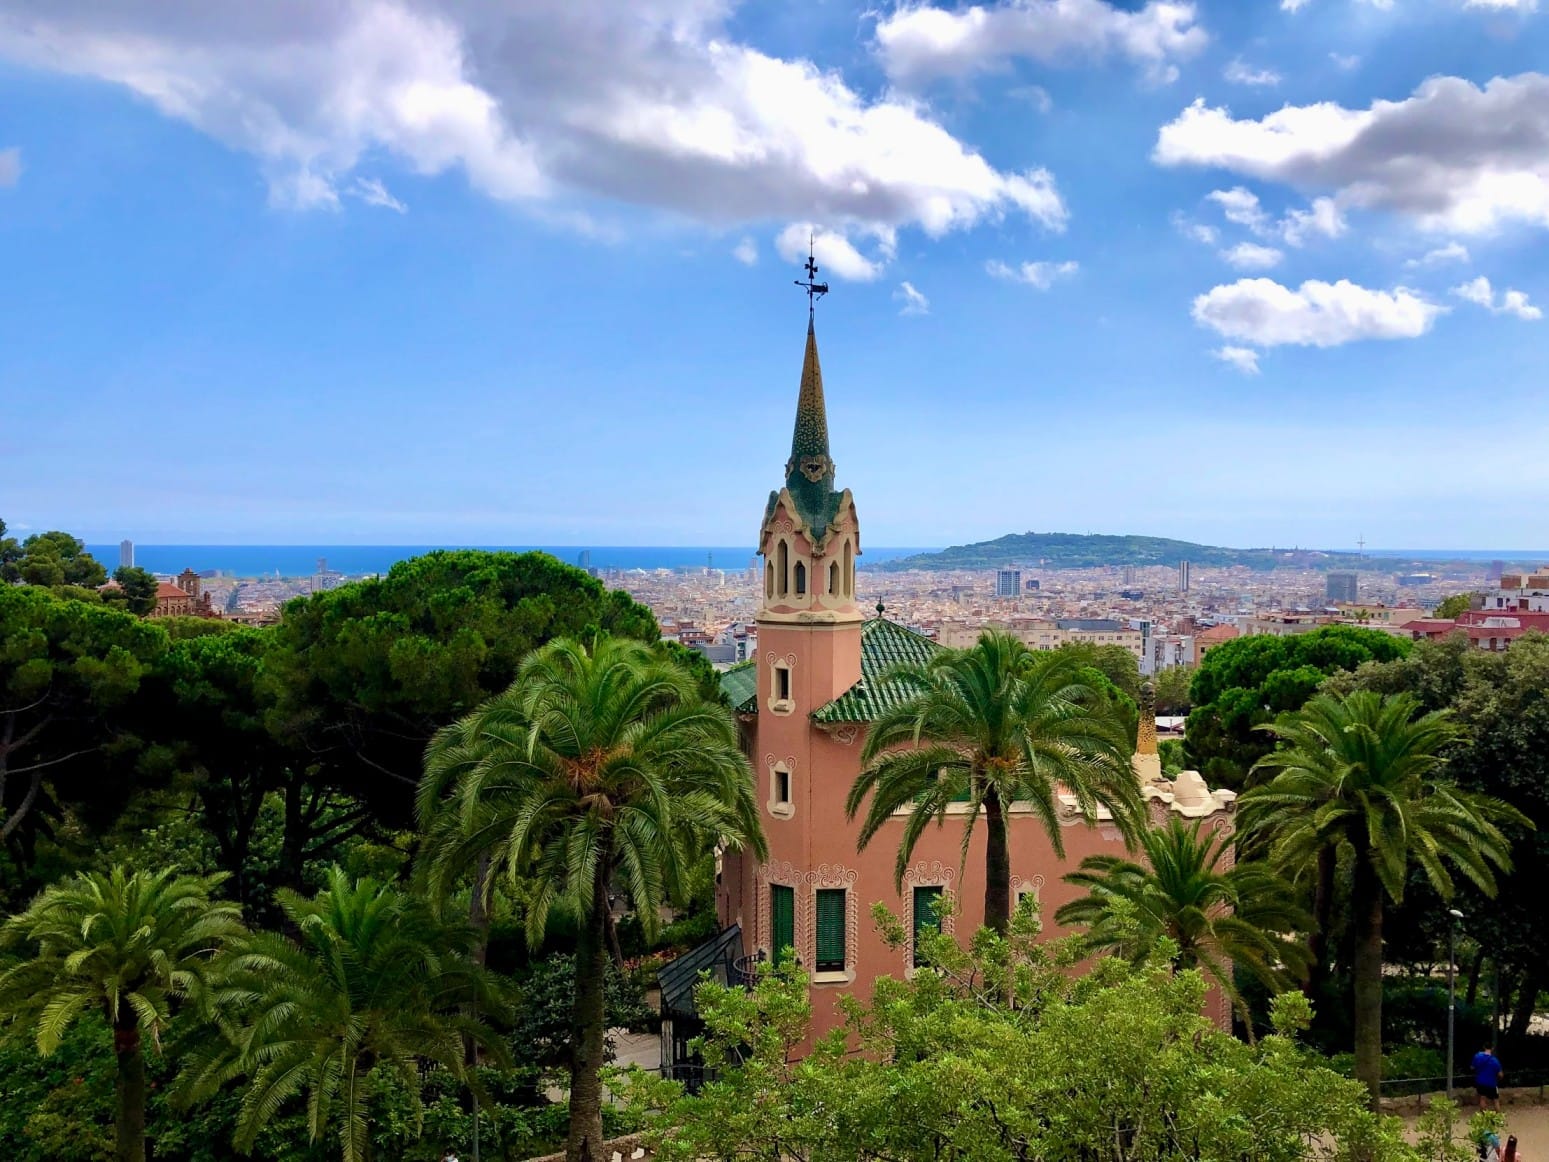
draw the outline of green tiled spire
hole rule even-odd
[[[821,369],[813,325],[810,318],[790,458],[786,466],[786,484],[800,512],[816,536],[822,537],[837,511],[840,496],[834,489],[835,468],[830,453]]]

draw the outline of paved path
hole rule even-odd
[[[1518,1139],[1520,1162],[1549,1162],[1549,1107],[1536,1105],[1504,1105],[1502,1111],[1506,1117],[1508,1134],[1516,1135]],[[1465,1119],[1472,1116],[1476,1107],[1465,1107]],[[1409,1115],[1404,1119],[1412,1126],[1415,1119],[1413,1115]]]

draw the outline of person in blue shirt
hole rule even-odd
[[[1499,1085],[1503,1072],[1503,1066],[1494,1053],[1493,1046],[1487,1046],[1474,1055],[1472,1062],[1479,1108],[1499,1111]]]

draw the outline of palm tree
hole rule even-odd
[[[1188,823],[1173,815],[1165,827],[1145,829],[1139,838],[1144,864],[1115,855],[1089,856],[1065,881],[1086,888],[1089,893],[1060,907],[1054,917],[1059,924],[1086,926],[1084,942],[1091,950],[1112,952],[1140,961],[1153,956],[1164,938],[1172,944],[1174,967],[1199,970],[1229,997],[1246,1021],[1250,1016],[1234,981],[1233,965],[1243,967],[1273,989],[1285,984],[1285,965],[1298,962],[1305,949],[1287,935],[1308,928],[1311,918],[1293,902],[1291,886],[1262,863],[1233,864],[1233,838],[1225,832],[1202,832],[1199,819]]]
[[[982,812],[986,833],[984,922],[997,932],[1006,933],[1012,916],[1007,811],[1014,802],[1028,803],[1042,823],[1058,856],[1065,856],[1056,797],[1067,792],[1089,824],[1104,807],[1127,838],[1134,836],[1139,820],[1139,788],[1128,761],[1129,745],[1113,704],[1072,652],[1032,650],[1007,634],[990,631],[970,648],[940,651],[923,664],[899,664],[880,679],[903,695],[871,725],[862,755],[863,770],[848,794],[846,810],[852,820],[870,796],[870,805],[860,830],[859,845],[863,849],[898,811],[908,809],[895,865],[895,887],[899,888],[915,847],[929,823],[944,823],[954,803],[965,803],[963,850],[965,858],[975,824]]]
[[[551,908],[568,907],[579,919],[567,1159],[602,1159],[601,1074],[605,1051],[604,990],[609,879],[625,892],[649,934],[653,934],[661,904],[683,896],[683,878],[699,855],[717,842],[765,853],[749,766],[738,745],[735,722],[728,710],[702,699],[689,672],[639,643],[603,637],[591,647],[558,638],[525,658],[512,687],[433,739],[419,796],[420,818],[427,824],[426,875],[440,892],[485,855],[496,875],[530,877],[526,935],[533,947],[541,943]]]
[[[212,1012],[223,1036],[210,1049],[192,1054],[177,1082],[177,1096],[185,1102],[206,1098],[237,1077],[247,1078],[233,1142],[244,1154],[285,1102],[305,1092],[310,1138],[317,1142],[335,1119],[344,1162],[361,1162],[369,1156],[370,1115],[365,1077],[375,1067],[397,1072],[419,1108],[419,1062],[430,1060],[463,1079],[465,1036],[500,1053],[496,1036],[467,1010],[476,1001],[480,1013],[498,1013],[504,1006],[490,979],[471,959],[472,929],[438,919],[425,903],[389,885],[362,878],[354,883],[336,866],[314,900],[282,888],[275,897],[297,940],[274,932],[256,932],[241,940],[226,954],[221,983],[211,992]]]
[[[1401,902],[1408,873],[1417,864],[1443,899],[1455,891],[1449,864],[1489,895],[1495,891],[1494,869],[1509,870],[1509,842],[1499,826],[1504,823],[1532,826],[1518,811],[1497,800],[1460,790],[1441,777],[1444,751],[1460,734],[1444,710],[1416,717],[1418,702],[1406,693],[1387,698],[1373,691],[1357,691],[1341,699],[1325,693],[1265,728],[1277,735],[1280,749],[1255,763],[1254,776],[1273,775],[1246,790],[1239,804],[1244,831],[1264,844],[1272,861],[1293,876],[1315,875],[1320,857],[1329,852],[1349,859],[1351,914],[1355,936],[1354,979],[1355,1074],[1368,1086],[1375,1109],[1381,1077],[1382,930],[1386,900]]]
[[[177,1003],[198,996],[210,982],[212,960],[224,945],[242,932],[238,905],[210,898],[223,876],[202,877],[178,875],[171,870],[131,872],[119,865],[107,873],[83,873],[47,889],[23,912],[10,918],[0,932],[0,944],[20,958],[0,973],[0,1020],[35,1024],[35,1042],[41,1055],[52,1054],[73,1021],[94,1012],[112,1029],[116,1059],[116,1157],[122,1162],[144,1162],[146,1080],[143,1041],[148,1037],[157,1045]]]

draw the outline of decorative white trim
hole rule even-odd
[[[756,897],[757,930],[754,934],[752,942],[755,951],[762,951],[772,961],[776,952],[772,945],[771,887],[776,886],[790,887],[793,892],[793,944],[799,959],[803,956],[804,941],[803,926],[803,911],[801,904],[803,874],[789,860],[758,864],[754,877]]]
[[[778,818],[792,818],[795,812],[795,773],[798,761],[792,755],[779,760],[771,753],[766,753],[764,760],[768,775],[768,797],[765,804],[771,815]],[[782,772],[788,776],[790,797],[782,801],[778,796],[778,776]]]
[[[903,877],[903,922],[906,936],[903,953],[905,971],[908,975],[915,969],[914,926],[914,889],[919,887],[941,886],[943,900],[956,900],[956,893],[952,885],[956,874],[955,867],[935,860],[929,861],[921,860],[907,868]],[[955,914],[950,910],[941,920],[942,932],[948,935],[955,934]]]
[[[806,883],[805,908],[807,922],[803,947],[803,963],[813,967],[813,984],[851,983],[855,980],[858,961],[858,935],[859,925],[857,893],[855,887],[859,874],[857,870],[843,865],[823,863],[803,876]],[[816,937],[816,892],[821,889],[845,889],[846,941],[844,972],[817,972],[815,951]]]

